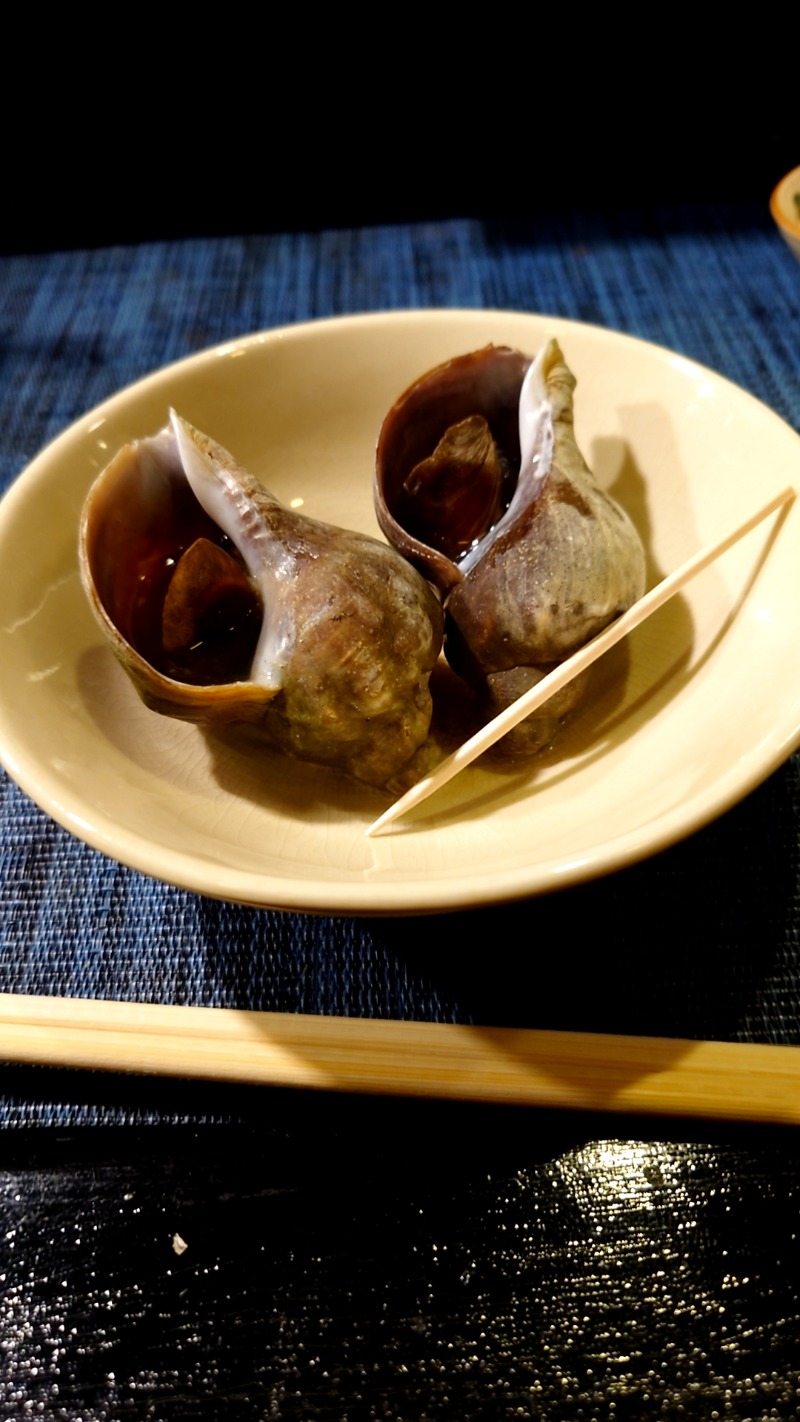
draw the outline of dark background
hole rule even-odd
[[[555,214],[736,203],[768,204],[771,189],[800,159],[800,124],[791,72],[783,77],[782,36],[763,33],[754,15],[748,36],[698,34],[679,13],[644,30],[603,15],[591,21],[566,9],[553,19],[531,12],[520,22],[497,6],[476,29],[466,28],[462,12],[377,11],[368,36],[346,12],[294,22],[262,15],[251,32],[236,9],[171,32],[166,18],[115,38],[81,33],[79,15],[30,25],[29,41],[9,50],[0,107],[6,133],[1,250],[33,251],[184,236],[318,229],[457,216],[522,220]]]

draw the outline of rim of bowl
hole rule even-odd
[[[770,199],[770,211],[777,225],[794,236],[800,238],[800,216],[796,219],[790,216],[783,203],[789,189],[796,185],[796,191],[800,194],[800,165],[791,170],[781,179],[772,192]]]

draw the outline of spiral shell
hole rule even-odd
[[[387,413],[378,442],[375,483],[375,512],[385,536],[440,590],[446,611],[445,654],[455,670],[483,693],[494,715],[628,608],[645,590],[645,561],[641,541],[627,513],[597,483],[576,444],[573,419],[574,379],[555,340],[550,340],[534,360],[518,351],[494,346],[445,362],[414,383]],[[550,738],[558,720],[574,706],[585,691],[585,677],[570,685],[556,705],[547,702],[534,723],[525,723],[525,747],[533,750]]]
[[[399,553],[374,539],[324,524],[284,507],[223,449],[172,412],[169,426],[155,436],[124,447],[90,489],[80,523],[80,564],[83,583],[96,618],[145,703],[156,711],[213,727],[256,726],[269,744],[299,758],[339,767],[372,784],[384,785],[426,739],[432,710],[428,681],[442,642],[442,612],[437,596]]]

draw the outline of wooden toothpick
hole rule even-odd
[[[647,593],[613,623],[593,638],[469,739],[393,804],[365,832],[367,836],[374,836],[434,793],[633,630],[677,593],[681,588],[770,515],[795,497],[795,489],[787,487],[720,541],[699,551]]]

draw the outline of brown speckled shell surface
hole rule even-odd
[[[495,674],[528,668],[533,679],[574,652],[640,597],[644,589],[644,554],[637,532],[621,507],[599,486],[576,445],[573,421],[574,379],[555,340],[543,352],[543,371],[554,436],[551,466],[542,487],[490,536],[468,570],[416,538],[405,482],[416,462],[427,455],[449,426],[476,412],[484,415],[507,461],[519,468],[520,443],[517,425],[520,391],[531,360],[520,352],[493,346],[446,363],[426,374],[406,391],[387,414],[378,443],[375,488],[376,515],[385,535],[443,592],[446,612],[445,651],[453,667],[476,687]]]
[[[193,432],[233,473],[249,519],[260,528],[260,545],[276,567],[261,587],[264,625],[272,618],[280,624],[281,658],[277,673],[265,682],[246,674],[209,685],[191,685],[156,666],[161,610],[140,609],[141,586],[161,580],[165,556],[200,535],[214,538],[214,526],[189,488],[175,444],[167,432],[123,448],[99,477],[87,497],[81,522],[80,561],[83,584],[98,622],[145,703],[155,711],[222,730],[239,724],[257,728],[268,744],[299,758],[340,768],[373,785],[384,785],[427,739],[432,710],[428,679],[441,649],[443,616],[438,596],[398,552],[373,538],[316,521],[283,506],[224,451]],[[137,634],[141,622],[151,630],[144,641]]]

